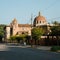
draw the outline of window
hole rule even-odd
[[[38,20],[37,23],[38,25]]]
[[[25,34],[23,31],[22,34]]]
[[[43,22],[44,24],[44,21]]]
[[[41,24],[41,21],[40,22]]]

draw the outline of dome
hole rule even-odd
[[[45,17],[41,16],[37,16],[34,20],[41,21],[46,21]]]
[[[36,16],[34,20],[41,21],[46,21],[45,17],[43,16],[41,16],[40,11],[37,17]]]
[[[40,15],[40,11],[39,14],[36,18],[35,16],[34,23],[33,21],[34,26],[39,25],[45,25],[47,23],[45,17]]]

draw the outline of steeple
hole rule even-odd
[[[40,10],[38,16],[40,16],[41,15]]]
[[[13,22],[17,21],[15,17],[13,21]]]

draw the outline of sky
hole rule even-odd
[[[60,22],[60,0],[0,0],[0,24],[10,24],[14,18],[16,18],[19,24],[27,24],[31,23],[31,14],[33,19],[33,21],[35,17],[38,16],[39,10],[41,14],[41,15],[45,17],[47,21],[47,22],[52,23],[50,22],[56,21]]]

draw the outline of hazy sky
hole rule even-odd
[[[56,20],[60,22],[60,0],[0,0],[0,24],[9,24],[15,17],[18,21],[18,23],[24,23],[24,24],[26,23],[30,23],[31,15],[32,14],[33,14],[33,18],[37,16],[39,11],[41,12],[41,16],[42,14],[45,18],[46,16],[46,18],[48,22],[52,22]]]

